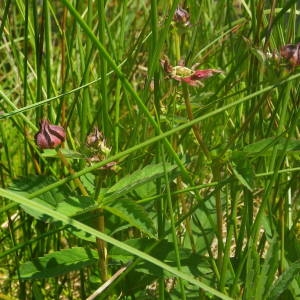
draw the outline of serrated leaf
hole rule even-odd
[[[90,242],[95,243],[96,240],[95,237],[83,231],[73,227],[74,226],[70,226],[65,229],[65,230],[74,235],[80,239]]]
[[[82,183],[86,189],[91,195],[94,194],[95,190],[95,175],[91,173],[87,173],[81,176],[80,175],[80,179]]]
[[[47,223],[53,222],[53,219],[49,216],[34,209],[34,208],[37,203],[42,205],[46,208],[55,209],[56,206],[52,205],[51,205],[44,200],[39,198],[33,198],[35,199],[31,199],[32,203],[33,204],[29,206],[27,205],[21,205],[22,209],[29,215],[36,219],[44,222]]]
[[[278,279],[273,285],[267,298],[268,299],[278,299],[281,294],[286,290],[291,282],[295,277],[298,272],[299,274],[300,268],[300,260],[298,260],[290,265],[282,274]]]
[[[162,270],[172,274],[173,276],[181,278],[188,283],[197,287],[204,290],[204,291],[222,299],[230,300],[231,298],[206,284],[194,278],[194,276],[185,273],[181,271],[176,267],[172,267],[165,263],[151,256],[144,252],[138,250],[132,247],[128,246],[121,242],[104,233],[90,227],[74,219],[71,219],[63,214],[56,212],[55,210],[47,209],[46,213],[51,216],[55,219],[67,224],[71,225],[93,235],[98,238],[103,240],[111,244],[121,248],[157,266],[162,269]],[[14,192],[10,191],[6,189],[0,188],[0,196],[1,196],[17,203],[23,203],[28,204],[30,200],[23,196]],[[37,205],[37,210],[43,211],[43,207],[41,205]]]
[[[141,185],[160,177],[164,175],[164,171],[168,173],[175,169],[176,165],[166,164],[165,169],[163,164],[153,164],[147,166],[142,169],[138,170],[131,174],[123,178],[110,188],[109,188],[104,196],[105,198],[105,202],[115,199],[125,194]]]
[[[68,196],[69,190],[65,189],[66,188],[60,186],[59,188],[55,188],[51,190],[46,192],[39,196],[31,199],[32,203],[30,206],[21,204],[21,207],[29,214],[35,218],[43,221],[48,222],[53,219],[45,214],[38,212],[34,209],[36,203],[42,204],[43,206],[54,209],[57,207],[58,203],[62,201]],[[13,183],[8,189],[11,190],[26,197],[27,197],[32,193],[45,187],[55,182],[54,178],[43,176],[27,176],[29,177],[20,178],[16,179]]]
[[[69,272],[78,270],[95,263],[98,259],[98,255],[97,251],[85,248],[79,247],[74,247],[76,248],[66,249],[48,254],[44,256],[25,263],[21,265],[19,271],[21,279],[41,279],[59,276],[65,274]]]
[[[29,176],[27,177],[22,177],[15,180],[13,182],[9,189],[13,191],[21,194],[26,196],[47,186],[54,183],[55,179],[51,177],[47,176]],[[49,205],[56,206],[58,202],[62,201],[69,193],[69,190],[61,186],[60,186],[44,193],[39,197],[49,204]]]
[[[51,208],[63,213],[68,216],[72,216],[79,213],[87,210],[94,207],[95,203],[90,197],[82,197],[84,196],[75,197],[69,196],[69,190],[59,187],[61,188],[55,188],[48,191],[37,197],[31,199],[32,204],[30,206],[26,205],[21,205],[25,212],[29,214],[35,218],[45,222],[51,222],[53,219],[46,215],[35,210],[35,205],[38,203],[48,208]],[[30,195],[33,192],[40,189],[53,183],[55,181],[51,177],[37,176],[31,176],[27,178],[22,178],[14,181],[13,185],[9,189],[26,196]]]
[[[141,231],[154,238],[154,231],[155,233],[154,227],[152,221],[148,216],[148,215],[142,206],[138,204],[134,201],[129,199],[115,199],[117,200],[110,201],[108,205],[104,205],[103,208],[104,209],[126,221],[131,225],[135,227]]]
[[[90,210],[94,208],[96,208],[95,203],[95,202],[91,197],[85,196],[76,196],[78,197],[72,196],[70,196],[66,198],[65,197],[64,201],[59,202],[56,207],[56,210],[67,215],[68,216],[73,216],[79,213],[83,213]]]

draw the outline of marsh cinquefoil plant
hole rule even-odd
[[[1,0],[0,5],[0,176],[1,180],[0,241],[0,294],[12,299],[212,299],[298,299],[300,294],[299,283],[299,194],[299,98],[299,0],[195,1],[132,1],[128,0],[88,1],[61,0],[55,1]]]

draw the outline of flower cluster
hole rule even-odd
[[[87,136],[86,143],[89,152],[87,161],[90,164],[101,161],[107,158],[111,152],[111,148],[107,146],[107,143],[105,138],[102,132],[95,125],[93,132],[92,132]],[[115,162],[111,162],[100,168],[102,169],[100,170],[112,170],[117,171],[117,163]]]
[[[101,151],[101,154],[102,152],[104,156],[108,156],[111,150],[112,149],[107,146],[106,140],[102,132],[95,126],[94,129],[94,131],[87,136],[86,143],[89,149],[96,151]]]

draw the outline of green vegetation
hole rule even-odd
[[[300,227],[299,216],[300,181],[299,80],[300,50],[297,44],[300,33],[300,7],[296,0],[177,1],[132,0],[84,1],[54,1],[2,0],[0,4],[0,143],[1,208],[0,213],[0,299],[296,299],[300,297]],[[282,50],[286,44],[295,44]]]

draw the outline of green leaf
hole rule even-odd
[[[149,253],[161,261],[166,262],[170,265],[176,266],[176,254],[174,248],[174,244],[165,240],[158,241],[154,239],[141,238],[139,239],[132,239],[125,241],[126,244],[139,250],[145,252]],[[210,273],[209,264],[209,259],[204,256],[195,253],[191,253],[190,249],[184,248],[180,248],[180,253],[181,267],[185,269],[187,273],[192,271],[195,276],[200,276],[205,272]],[[122,249],[113,246],[108,256],[114,261],[121,262],[126,264],[133,260],[135,256]],[[141,261],[135,268],[135,270],[141,273],[152,275],[155,274],[162,274],[162,270],[156,266],[145,261]]]
[[[265,299],[265,296],[270,288],[271,285],[274,280],[275,274],[277,270],[279,258],[278,241],[278,237],[275,235],[271,241],[262,267],[259,276],[258,275],[256,279],[255,290],[255,299]]]
[[[232,153],[232,163],[231,165],[233,173],[235,176],[243,186],[245,186],[248,190],[252,192],[252,186],[254,175],[253,169],[248,157],[247,157],[245,152],[237,151],[236,151]]]
[[[60,151],[63,155],[65,157],[71,159],[83,159],[85,158],[83,154],[79,153],[79,152],[68,149],[61,148]],[[59,158],[59,155],[57,154],[57,150],[53,149],[44,149],[42,156],[46,158]]]
[[[79,228],[75,228],[72,226],[68,226],[65,230],[74,235],[80,239],[93,243],[95,243],[96,240],[94,236],[83,231],[78,229]]]
[[[86,197],[82,196],[76,197],[70,196],[69,190],[62,187],[58,187],[46,192],[39,196],[31,199],[31,205],[26,205],[22,204],[21,207],[29,214],[35,218],[45,222],[50,222],[54,220],[49,216],[36,210],[35,207],[37,203],[41,204],[46,208],[50,208],[63,213],[68,216],[72,216],[76,214],[85,212],[91,209],[95,208],[95,203],[90,197]],[[26,178],[22,178],[15,180],[13,184],[9,189],[25,196],[29,196],[33,192],[53,183],[54,181],[51,177],[39,176],[33,176]]]
[[[21,279],[41,279],[58,276],[65,274],[69,272],[78,270],[95,263],[98,259],[98,255],[97,251],[80,247],[75,247],[70,249],[66,249],[48,254],[44,256],[25,263],[21,265],[19,271]]]
[[[255,55],[255,56],[261,63],[265,63],[268,58],[267,57],[265,53],[259,49],[253,48],[254,47],[249,47],[250,50],[253,55]]]
[[[157,191],[157,186],[154,181],[150,181],[145,184],[143,184],[134,189],[135,194],[141,199],[151,197],[156,195]]]
[[[287,152],[291,152],[300,151],[300,141],[298,140],[292,140],[282,137],[271,137],[269,138],[263,139],[259,141],[246,146],[243,149],[243,151],[247,152],[248,155],[255,156],[265,156],[270,155],[272,150],[275,145],[279,151],[285,150]]]
[[[142,206],[138,204],[134,201],[129,199],[115,199],[117,200],[110,201],[108,206],[104,204],[103,209],[110,212],[115,215],[128,222],[130,225],[135,227],[141,231],[154,238],[154,234],[155,230],[152,220],[148,216],[148,215]]]
[[[257,252],[252,238],[250,237],[249,243],[249,247],[247,253],[246,273],[245,286],[245,291],[243,300],[244,299],[255,299],[254,296],[254,292],[256,289],[255,282],[256,284],[256,279],[259,274],[260,270],[260,258],[258,253]]]
[[[68,216],[73,216],[80,213],[81,214],[91,210],[92,209],[96,208],[95,202],[92,198],[85,196],[76,196],[78,197],[72,196],[70,196],[66,198],[65,197],[64,201],[59,202],[56,207],[56,210],[67,215]]]
[[[36,202],[48,208],[56,209],[58,203],[62,201],[66,198],[69,193],[69,190],[61,186],[44,193],[38,197],[32,198],[30,206],[22,204],[21,203],[21,207],[29,214],[35,218],[45,222],[49,222],[53,219],[49,217],[49,216],[34,209]],[[55,181],[52,177],[40,176],[30,176],[16,179],[13,183],[8,189],[12,191],[27,197],[32,193],[45,187],[55,182]]]
[[[298,260],[290,265],[282,274],[278,279],[273,285],[267,298],[268,299],[278,299],[281,294],[287,289],[289,285],[295,277],[300,270],[300,260]]]
[[[81,176],[80,175],[80,179],[82,183],[86,189],[89,193],[90,195],[94,194],[95,190],[95,175],[91,173],[87,173]]]
[[[164,169],[163,164],[153,164],[147,166],[142,169],[138,170],[131,174],[123,178],[110,188],[109,188],[104,196],[105,198],[105,203],[112,200],[117,198],[125,194],[141,185],[154,180],[164,175],[165,171],[168,173],[172,171],[177,167],[175,165],[167,164]]]
[[[32,285],[32,299],[45,299],[45,295],[44,297],[42,290],[38,281],[34,281]]]
[[[111,244],[127,251],[137,256],[144,260],[146,260],[153,264],[154,264],[175,276],[179,277],[186,281],[190,284],[194,285],[204,290],[205,292],[210,293],[222,299],[233,299],[197,279],[195,277],[178,270],[178,268],[172,267],[165,263],[151,256],[144,252],[140,251],[121,242],[106,234],[95,229],[80,222],[75,219],[72,219],[57,211],[47,208],[46,207],[45,213],[62,222],[71,225]],[[11,191],[1,188],[0,189],[0,196],[4,197],[19,204],[24,203],[28,205],[31,201],[25,197],[21,195]],[[44,207],[38,203],[35,208],[40,211],[44,211]]]
[[[124,243],[139,250],[144,251],[156,245],[154,244],[159,242],[155,239],[143,238],[138,238],[136,239],[132,239],[124,241]],[[108,256],[112,259],[116,261],[120,261],[124,263],[126,263],[132,260],[135,256],[132,254],[118,247],[113,246]]]
[[[52,184],[57,181],[53,177],[47,176],[43,176],[41,175],[37,176],[31,175],[33,176],[23,177],[14,180],[12,184],[8,189],[12,191],[26,196],[47,186]],[[60,187],[55,188],[50,191],[45,192],[40,198],[47,202],[52,206],[56,206],[56,204],[64,199],[70,192],[70,190],[62,186],[58,186]]]
[[[216,227],[217,218],[216,214],[215,201],[216,201],[214,195],[204,202],[200,204],[198,209],[193,213],[193,217],[191,220],[190,224],[194,241],[197,249],[197,253],[202,254],[206,253],[207,249],[207,244],[211,244],[215,236],[215,232],[214,228]],[[184,248],[190,248],[192,247],[190,238],[185,238],[183,242]]]

